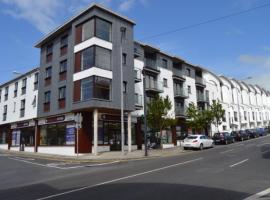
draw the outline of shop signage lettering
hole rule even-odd
[[[60,116],[56,117],[48,118],[46,120],[46,123],[51,123],[60,122],[65,120],[65,116]]]
[[[17,123],[17,128],[28,127],[29,126],[29,122],[23,122],[21,123]]]
[[[66,132],[66,145],[71,145],[75,144],[75,127],[68,127],[67,125]]]

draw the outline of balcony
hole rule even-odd
[[[135,94],[134,98],[135,96],[135,105],[136,109],[142,109],[143,105],[142,95],[136,94]]]
[[[157,73],[161,72],[159,70],[159,66],[158,68],[156,60],[147,58],[145,58],[145,65],[144,69],[151,72]]]
[[[173,78],[178,80],[185,81],[186,80],[184,74],[182,70],[175,68],[173,68]]]
[[[134,69],[134,73],[135,83],[143,81],[142,80],[142,73],[140,69]]]
[[[197,94],[197,102],[208,103],[209,103],[209,97],[204,94]]]
[[[158,81],[147,81],[146,79],[146,84],[145,88],[146,92],[153,92],[162,93],[164,91],[163,84],[162,82]]]
[[[175,89],[174,92],[174,97],[177,98],[184,98],[185,99],[189,97],[187,89],[182,88],[180,89]]]
[[[175,117],[182,118],[180,117],[185,118],[186,114],[186,112],[187,108],[185,106],[181,107],[182,106],[176,106],[175,109]]]
[[[196,86],[198,86],[205,87],[206,85],[206,83],[205,79],[204,79],[201,77],[196,76],[195,78],[195,82]]]

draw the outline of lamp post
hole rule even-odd
[[[120,28],[121,36],[120,53],[120,70],[121,92],[121,150],[123,155],[124,153],[124,139],[125,141],[124,134],[124,104],[123,83],[123,52],[123,47],[122,47],[125,34],[126,30],[125,26]]]
[[[144,138],[145,152],[145,156],[148,156],[147,141],[147,126],[146,111],[147,113],[146,106],[146,93],[145,89],[146,85],[146,81],[145,74],[143,76],[143,86],[144,102]]]

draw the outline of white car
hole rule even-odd
[[[190,148],[194,149],[194,148],[202,150],[202,149],[207,148],[214,147],[214,141],[210,138],[208,136],[202,135],[190,135],[184,139],[183,143],[183,147],[185,150]]]

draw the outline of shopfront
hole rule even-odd
[[[10,131],[10,126],[8,125],[4,125],[0,126],[0,149],[4,149],[7,150],[8,148],[9,135]]]
[[[29,120],[31,121],[27,121],[15,123],[11,125],[11,150],[23,151],[34,152],[35,142],[35,121],[33,120]]]
[[[68,155],[74,155],[75,153],[75,148],[76,129],[74,119],[74,115],[70,114],[66,115],[58,116],[44,119],[40,119],[38,123],[39,127],[38,128],[38,146],[37,151],[41,153],[57,154]]]

